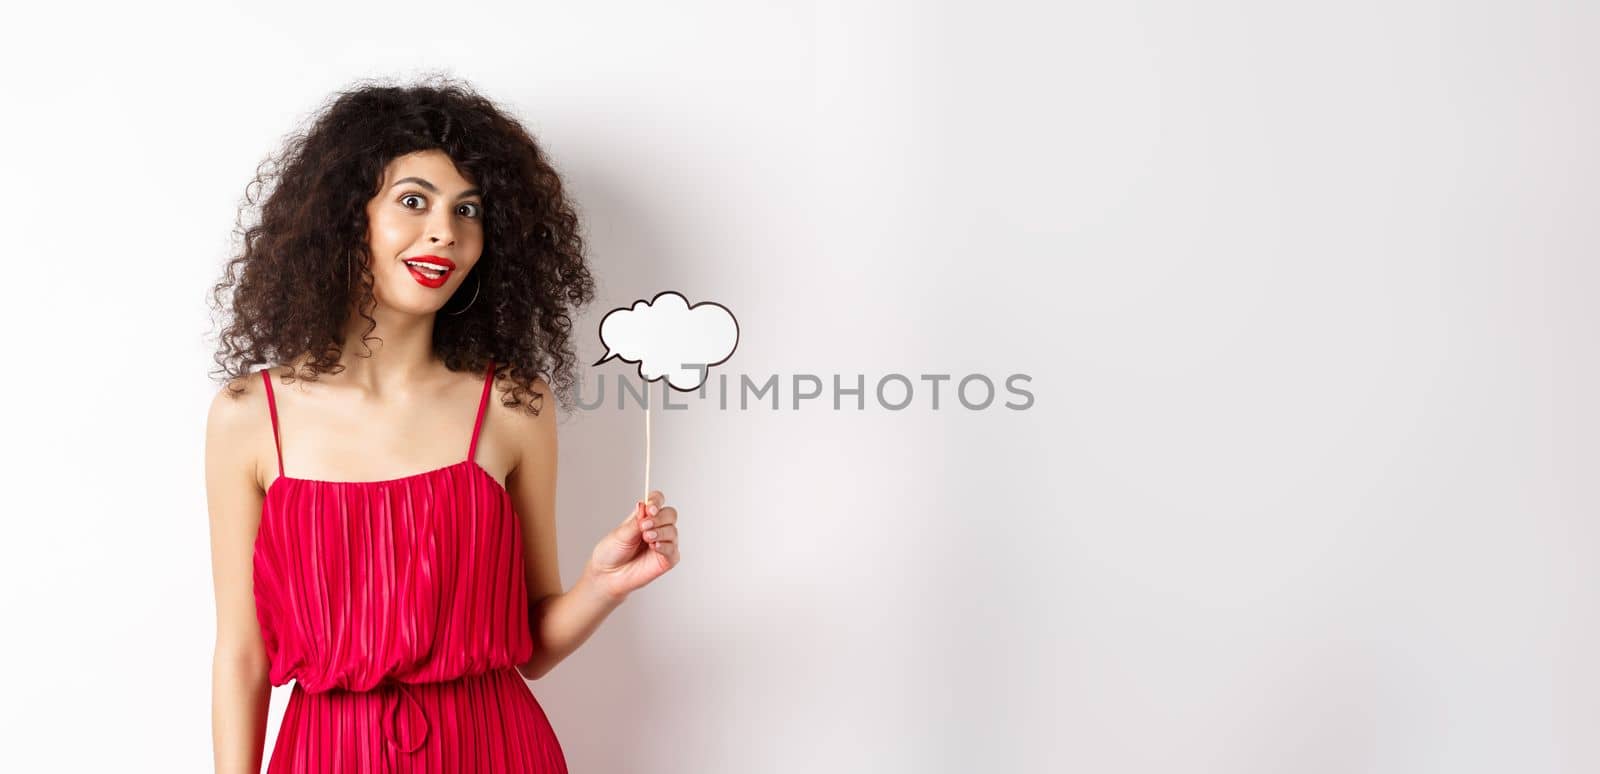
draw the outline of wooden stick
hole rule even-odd
[[[648,499],[650,492],[650,487],[649,483],[650,475],[651,424],[650,417],[651,413],[650,408],[651,401],[649,397],[648,384],[647,382],[646,389],[645,440],[646,444],[645,467],[645,477],[644,502],[648,508]]]

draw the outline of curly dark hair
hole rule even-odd
[[[523,395],[536,415],[543,398],[533,381],[543,377],[565,406],[570,406],[576,360],[571,348],[572,311],[594,299],[594,282],[584,259],[578,216],[544,150],[511,113],[454,78],[433,75],[407,87],[363,79],[329,97],[307,128],[290,135],[282,149],[262,162],[246,190],[233,233],[237,246],[212,294],[212,307],[230,317],[218,339],[217,372],[232,385],[260,365],[306,358],[299,376],[314,381],[321,372],[339,373],[343,330],[353,312],[368,321],[362,340],[375,329],[373,279],[368,263],[366,203],[377,194],[387,164],[397,157],[423,150],[442,150],[483,193],[484,246],[475,269],[481,297],[461,315],[435,315],[434,349],[450,370],[484,369],[492,357],[497,379],[511,382],[507,406],[521,405]],[[259,215],[247,228],[246,216]]]

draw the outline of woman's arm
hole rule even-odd
[[[234,399],[225,388],[214,397],[208,414],[205,444],[205,470],[217,625],[212,670],[212,728],[215,770],[218,774],[259,773],[261,763],[270,695],[267,660],[255,608],[252,576],[253,546],[259,524],[263,495],[256,473],[254,445],[259,440],[259,419],[268,415],[257,380],[246,380],[246,392]]]
[[[587,577],[581,577],[571,590],[562,591],[556,536],[557,410],[553,400],[545,400],[538,416],[531,416],[521,407],[502,416],[514,416],[517,462],[506,483],[522,523],[530,624],[535,645],[531,659],[517,668],[526,679],[537,680],[549,672],[554,666],[580,647],[622,601],[596,591]],[[532,386],[548,398],[553,395],[546,381],[537,378]]]
[[[558,663],[584,643],[598,628],[601,623],[623,600],[611,598],[594,589],[589,577],[581,577],[571,590],[547,596],[531,605],[530,616],[536,644],[532,660],[518,667],[526,679],[536,680],[548,673]]]

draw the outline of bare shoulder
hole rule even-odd
[[[256,414],[256,407],[265,412],[265,396],[259,371],[230,380],[218,389],[212,398],[208,413],[207,440],[239,440],[233,436],[245,428],[245,417]]]
[[[505,406],[507,382],[496,387],[491,395],[488,413],[492,414],[492,420],[486,419],[486,424],[499,427],[493,431],[506,446],[513,449],[515,454],[514,469],[533,462],[553,461],[555,452],[557,413],[556,401],[547,381],[541,377],[532,381],[532,394],[524,393],[519,396],[519,406]],[[530,409],[530,402],[537,413]]]
[[[502,381],[493,388],[489,401],[489,410],[494,413],[494,421],[515,430],[516,434],[549,432],[556,420],[556,402],[551,388],[544,378],[536,377],[531,384],[531,390],[519,391],[517,406],[509,406],[505,404],[510,386],[509,381]]]
[[[209,478],[236,479],[247,476],[259,485],[258,445],[262,439],[263,428],[270,433],[270,421],[264,388],[259,370],[231,380],[218,388],[209,405],[205,435],[205,449]]]

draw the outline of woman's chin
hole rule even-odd
[[[407,288],[387,294],[375,289],[375,295],[380,305],[395,312],[412,315],[423,316],[440,313],[450,297],[448,287],[433,289],[418,286],[413,288]]]

